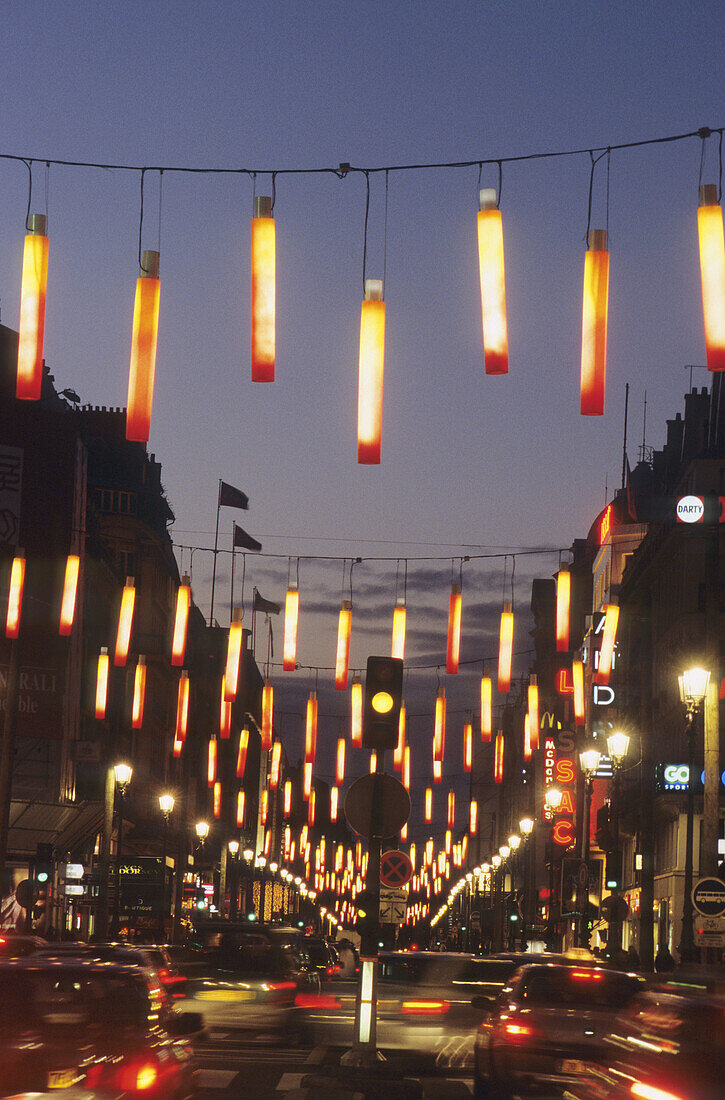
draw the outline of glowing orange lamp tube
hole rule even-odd
[[[430,823],[432,820],[432,788],[428,787],[425,791],[424,816],[425,823]]]
[[[481,679],[480,691],[481,711],[481,742],[490,742],[492,731],[492,683],[491,678],[484,675]]]
[[[106,714],[108,687],[109,665],[109,659],[107,647],[102,647],[98,658],[97,671],[97,677],[94,714],[96,719],[104,719]]]
[[[569,648],[570,620],[571,575],[568,569],[560,569],[557,576],[556,623],[556,644],[558,652],[567,652]]]
[[[617,604],[611,603],[606,606],[605,618],[597,668],[595,676],[597,684],[608,685],[609,677],[611,672],[619,613],[619,608]]]
[[[495,756],[494,779],[497,784],[502,783],[503,779],[504,753],[504,734],[500,731],[496,734],[495,749]]]
[[[220,715],[219,730],[221,739],[229,739],[231,730],[232,714],[232,703],[225,700],[225,673],[222,674],[220,705]]]
[[[136,285],[128,392],[126,438],[133,441],[147,442],[149,438],[156,360],[160,296],[159,255],[158,251],[143,251],[142,270]]]
[[[498,673],[498,692],[503,693],[508,693],[510,689],[514,624],[513,612],[511,603],[505,602],[501,616]]]
[[[237,802],[236,823],[238,827],[243,827],[245,815],[245,791],[241,789],[238,793]]]
[[[469,819],[469,831],[471,835],[476,835],[478,826],[478,805],[476,800],[472,800],[470,804]]]
[[[49,243],[46,233],[46,215],[34,214],[29,218],[29,231],[25,238],[22,274],[18,350],[16,394],[18,399],[38,400],[41,394],[42,380],[44,332]]]
[[[581,366],[581,414],[586,415],[604,415],[606,363],[609,264],[605,230],[592,230],[589,235],[589,242],[585,257],[583,294]]]
[[[335,675],[335,689],[342,690],[347,688],[351,626],[351,602],[343,599],[339,615]]]
[[[461,607],[462,599],[460,585],[453,584],[449,601],[449,609],[447,643],[446,670],[447,674],[457,674],[459,665],[461,621]]]
[[[135,590],[133,577],[127,577],[122,595],[114,656],[114,666],[125,666],[129,650],[135,603]]]
[[[188,672],[182,669],[178,687],[175,733],[175,739],[181,742],[185,740],[187,731],[189,699],[189,685]]]
[[[345,770],[345,738],[339,738],[337,745],[336,768],[336,784],[341,786],[344,782]]]
[[[230,702],[236,698],[238,689],[241,654],[243,637],[242,622],[242,608],[235,608],[232,615],[232,620],[229,629],[226,666],[225,671],[225,701]]]
[[[289,588],[286,595],[285,608],[283,654],[283,671],[294,671],[296,666],[296,652],[299,606],[299,593],[297,589]]]
[[[404,604],[397,604],[394,610],[391,649],[391,657],[395,658],[404,659],[407,611]]]
[[[146,664],[144,655],[139,655],[138,658],[134,678],[134,686],[132,706],[132,729],[141,729],[143,725],[144,706],[145,702],[146,676]]]
[[[286,780],[284,787],[284,794],[283,811],[285,817],[289,817],[291,810],[291,795],[292,785],[290,780]]]
[[[280,741],[275,741],[272,746],[270,766],[269,785],[271,789],[276,789],[279,783],[280,774],[281,756],[282,745]]]
[[[379,464],[381,455],[384,362],[385,306],[383,299],[383,285],[381,280],[367,279],[365,285],[365,298],[362,304],[360,331],[358,400],[358,464]]]
[[[399,717],[398,740],[394,752],[394,769],[398,771],[402,769],[405,745],[406,727],[406,713],[404,701],[401,705]]]
[[[351,687],[351,744],[357,746],[362,745],[362,719],[363,699],[362,684],[359,676],[354,676]]]
[[[455,793],[451,790],[448,795],[448,809],[447,828],[449,831],[455,829]],[[450,851],[449,847],[446,851]]]
[[[585,722],[585,707],[584,680],[583,661],[574,660],[572,666],[573,698],[575,721],[576,725],[583,725]]]
[[[313,827],[315,822],[316,800],[316,791],[312,788],[308,801],[308,827]]]
[[[268,679],[263,686],[262,699],[262,708],[261,715],[262,719],[261,740],[261,746],[262,750],[267,751],[271,748],[273,735],[273,688],[271,683]]]
[[[217,765],[217,742],[215,737],[211,737],[208,744],[207,777],[208,786],[212,787],[216,781]]]
[[[472,768],[472,727],[471,723],[464,724],[463,743],[463,762],[464,772],[471,772]]]
[[[537,678],[536,674],[531,674],[528,687],[528,703],[529,725],[531,747],[535,750],[539,747],[539,729],[540,719],[539,696],[539,690]]]
[[[303,772],[303,781],[302,794],[305,801],[309,799],[312,786],[312,762],[304,763]]]
[[[508,349],[502,220],[501,213],[497,206],[496,190],[487,188],[479,191],[478,236],[479,264],[485,372],[489,375],[508,374]]]
[[[336,823],[338,818],[339,800],[339,788],[336,786],[332,786],[330,794],[330,819],[332,823]]]
[[[263,826],[266,826],[268,818],[269,800],[269,790],[265,790],[261,792],[260,801],[260,821]]]
[[[241,730],[240,735],[238,751],[236,772],[237,778],[243,778],[245,770],[249,739],[249,731],[246,726]]]
[[[271,196],[256,196],[254,215],[251,222],[251,376],[253,382],[274,382],[275,368],[276,334],[275,330],[276,314],[276,279],[275,224],[272,214]]]
[[[524,760],[528,761],[532,758],[531,727],[530,716],[527,712],[524,719],[524,746],[523,750]]]
[[[700,189],[700,203],[698,209],[698,230],[704,325],[708,368],[712,371],[725,370],[725,239],[722,206],[718,203],[717,186],[704,184]]]
[[[406,745],[404,750],[403,759],[402,782],[406,790],[410,791],[410,746]]]
[[[433,779],[436,784],[442,782],[442,760],[438,759],[433,759]]]
[[[318,700],[315,692],[311,692],[307,700],[306,715],[305,758],[305,763],[310,763],[314,762],[316,751],[317,725],[318,715]]]
[[[12,561],[6,620],[6,637],[13,639],[18,637],[20,624],[26,566],[26,562],[23,550],[18,550]]]
[[[446,702],[445,690],[440,688],[437,695],[435,707],[434,732],[433,745],[433,760],[442,762],[445,751]]]
[[[185,652],[189,612],[191,600],[190,578],[184,574],[177,595],[172,643],[171,665],[178,667],[183,667]]]
[[[221,816],[221,804],[222,794],[221,783],[220,781],[216,781],[213,786],[213,817],[218,820]]]
[[[67,558],[61,604],[59,627],[59,635],[64,636],[70,636],[75,615],[80,560],[78,555],[69,554]]]

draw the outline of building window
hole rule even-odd
[[[118,513],[125,514],[135,515],[137,512],[137,496],[135,492],[119,491],[117,495],[118,497]]]

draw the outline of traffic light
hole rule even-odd
[[[367,661],[363,716],[363,745],[372,750],[378,751],[394,749],[398,743],[400,710],[402,702],[403,670],[404,661],[399,658],[376,656],[370,656]]]
[[[622,887],[622,852],[611,852],[607,854],[606,865],[606,876],[605,885],[607,889],[614,891],[620,891]]]
[[[53,845],[46,843],[37,843],[36,856],[34,867],[34,879],[40,886],[44,886],[52,881],[53,869]]]

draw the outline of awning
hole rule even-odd
[[[100,829],[103,821],[104,806],[101,801],[74,803],[55,803],[35,801],[13,801],[10,808],[8,852],[9,857],[25,858],[35,855],[39,843],[51,844],[58,859],[64,858],[67,853],[92,840]]]

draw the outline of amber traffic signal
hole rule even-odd
[[[363,745],[372,750],[394,750],[398,742],[400,710],[402,702],[403,672],[403,659],[384,656],[370,656],[367,663],[363,715]]]

